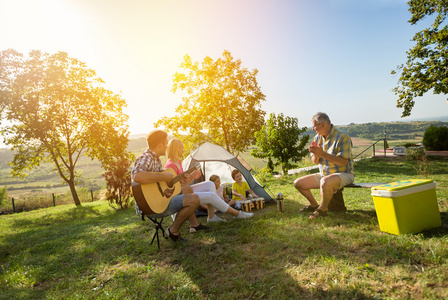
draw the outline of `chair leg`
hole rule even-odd
[[[166,239],[164,229],[162,223],[164,218],[162,218],[159,220],[156,218],[147,217],[155,224],[155,231],[154,235],[150,244],[152,245],[155,239],[157,238],[158,249],[160,250],[159,232],[160,229],[162,232],[162,234]]]

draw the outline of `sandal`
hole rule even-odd
[[[327,211],[323,211],[319,209],[316,209],[309,217],[309,219],[315,219],[322,218],[327,216]]]
[[[174,242],[178,242],[179,241],[183,242],[187,242],[187,239],[182,238],[180,234],[180,233],[177,235],[172,234],[168,226],[165,231],[164,237],[167,239],[169,238],[170,239]]]
[[[307,205],[309,206],[303,208],[298,211],[303,212],[314,212],[318,207],[319,206],[313,207],[311,205]]]

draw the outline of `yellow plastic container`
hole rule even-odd
[[[398,235],[409,233],[417,233],[429,229],[439,227],[442,225],[435,189],[437,184],[431,180],[421,179],[410,179],[386,184],[378,186],[372,188],[371,191],[378,219],[380,230],[386,232]]]

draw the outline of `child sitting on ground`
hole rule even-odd
[[[229,198],[226,193],[226,191],[224,185],[221,185],[221,181],[219,176],[217,175],[213,175],[208,179],[211,181],[215,184],[216,190],[216,192],[220,198],[224,200],[228,205],[233,206],[234,206],[235,202],[234,200],[229,199]]]
[[[260,197],[259,196],[255,194],[249,186],[248,183],[242,180],[242,175],[240,171],[236,169],[232,171],[232,177],[235,181],[232,185],[232,194],[234,195],[233,200],[237,201],[242,200],[244,201],[248,199],[246,199],[246,192],[248,191],[252,197],[256,198]],[[238,206],[238,201],[237,204]]]

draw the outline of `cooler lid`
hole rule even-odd
[[[408,180],[404,180],[390,183],[378,186],[372,187],[372,191],[375,190],[396,191],[415,187],[434,182],[432,180],[424,179],[410,179]]]

